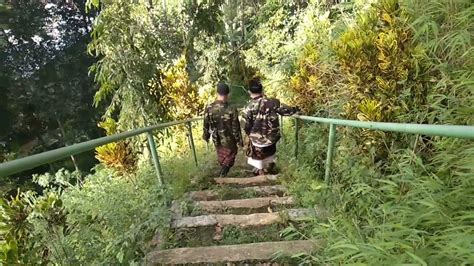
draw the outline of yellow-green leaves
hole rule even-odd
[[[125,141],[120,141],[118,142],[110,143],[96,148],[96,158],[103,164],[107,167],[117,170],[120,174],[128,173],[136,169],[137,158],[129,144]],[[99,127],[103,128],[106,132],[107,135],[112,135],[118,133],[117,129],[117,125],[116,121],[111,118],[106,118],[105,120],[99,123]]]
[[[164,110],[165,116],[168,120],[180,120],[194,117],[201,113],[204,106],[204,101],[200,97],[197,86],[190,81],[189,75],[186,69],[186,57],[183,55],[171,65],[164,70],[159,70],[151,80],[147,83],[147,89],[159,106]]]
[[[162,94],[161,103],[169,110],[168,112],[172,120],[180,120],[194,117],[200,113],[204,106],[203,102],[199,97],[198,92],[198,88],[190,82],[189,76],[186,70],[186,60],[183,54],[174,64],[162,73],[161,80],[162,88],[164,92]]]

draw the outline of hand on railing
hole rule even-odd
[[[298,115],[302,115],[303,114],[300,108],[301,107],[294,107],[294,114]]]

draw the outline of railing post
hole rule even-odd
[[[152,156],[153,164],[154,162],[155,169],[158,179],[160,186],[163,186],[164,184],[163,176],[161,167],[155,143],[152,133],[149,131],[148,130],[147,135],[150,152]]]
[[[197,165],[198,167],[198,162],[197,158],[196,151],[193,138],[192,130],[192,126],[191,122],[188,122],[187,125],[188,129],[188,133],[189,139],[190,144],[194,159],[196,167]]]
[[[335,141],[336,129],[336,125],[335,125],[331,123],[330,126],[329,136],[328,143],[327,157],[326,161],[325,176],[325,181],[328,185],[329,182],[330,174],[332,163],[332,159],[334,151]]]
[[[295,117],[295,142],[294,155],[296,159],[298,157],[299,141],[299,122],[298,118]]]
[[[283,120],[283,116],[280,115],[280,124],[281,138],[284,143],[285,138],[284,137],[284,133]]]

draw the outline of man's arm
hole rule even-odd
[[[292,107],[284,104],[278,101],[278,104],[279,106],[277,110],[277,113],[283,116],[290,116],[300,111],[298,107]]]
[[[240,122],[239,122],[237,109],[234,109],[233,111],[232,124],[232,131],[237,144],[241,146],[243,146],[243,142],[241,134]]]
[[[210,115],[208,111],[208,107],[206,106],[204,114],[203,131],[203,137],[202,135],[203,140],[207,142],[209,140],[210,136]]]
[[[252,127],[253,127],[253,118],[251,112],[247,106],[243,111],[242,118],[243,116],[244,122],[244,130],[247,135],[250,135]]]

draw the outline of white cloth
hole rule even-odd
[[[258,160],[251,158],[253,157],[248,157],[248,164],[260,170],[268,168],[270,164],[275,162],[275,156],[273,155],[262,160]]]
[[[268,168],[268,167],[270,164],[275,162],[275,155],[273,155],[261,160],[253,159],[252,157],[248,157],[248,164],[260,170]],[[252,142],[252,145],[257,147],[262,148],[267,147],[272,145],[274,144],[259,144]]]

